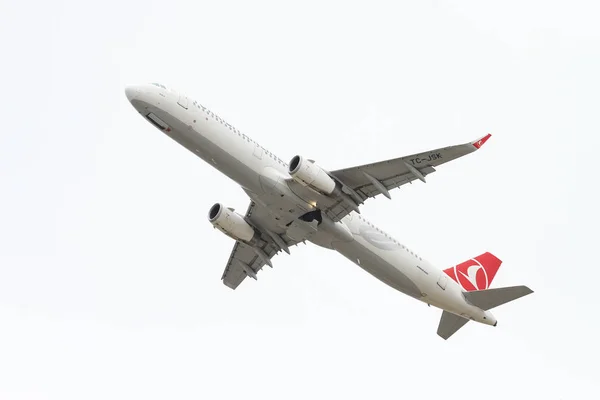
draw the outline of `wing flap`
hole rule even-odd
[[[250,246],[240,242],[236,242],[234,245],[225,269],[222,276],[223,283],[231,289],[236,289],[243,280],[248,276],[256,275],[263,267],[265,263]],[[271,245],[261,247],[270,259],[277,253],[276,249]],[[245,264],[252,271],[245,271],[243,266],[239,264],[241,263]]]
[[[236,241],[231,252],[224,271],[221,278],[224,284],[228,287],[235,290],[248,275],[256,280],[257,273],[263,268],[266,263],[264,256],[269,260],[273,257],[281,250],[285,250],[283,247],[279,246],[271,236],[274,232],[267,233],[263,227],[269,223],[270,214],[262,207],[251,201],[245,215],[245,219],[261,232],[261,239],[256,249],[242,242]],[[290,247],[298,243],[287,237],[280,237],[282,246]],[[257,249],[261,252],[264,253],[262,257],[258,254]]]
[[[395,175],[385,179],[379,179],[386,189],[391,190],[418,179],[419,178],[410,171],[399,175]],[[362,194],[368,198],[374,197],[381,193],[373,184],[369,183],[357,189],[357,192]],[[427,166],[418,170],[424,177],[431,173],[435,171],[435,168],[431,166]]]

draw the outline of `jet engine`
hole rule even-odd
[[[239,240],[250,244],[257,235],[253,227],[245,221],[244,217],[233,211],[233,209],[224,207],[221,203],[216,203],[209,209],[208,218],[211,223],[222,232],[236,240]]]
[[[290,160],[288,173],[292,176],[292,178],[304,186],[308,186],[321,192],[327,195],[332,194],[336,188],[336,182],[329,176],[327,172],[317,165],[311,160],[307,160],[297,154]]]

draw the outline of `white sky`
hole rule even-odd
[[[451,2],[435,1],[396,3],[224,1],[5,1],[0,2],[1,73],[0,207],[0,399],[213,399],[400,398],[500,399],[513,398],[584,399],[598,395],[598,296],[600,277],[597,252],[599,118],[600,94],[600,9],[596,2]],[[245,211],[248,200],[236,185],[140,118],[123,94],[125,84],[155,81],[179,87],[286,160],[298,153],[314,159],[326,169],[335,169],[464,142],[490,132],[494,135],[481,151],[438,169],[427,181],[392,192],[393,199],[369,200],[362,214],[441,268],[490,250],[504,261],[493,286],[527,284],[537,293],[495,310],[498,328],[471,323],[446,342],[435,334],[441,312],[394,291],[335,253],[312,245],[292,248],[292,256],[278,255],[270,268],[231,292],[219,280],[233,242],[210,227],[205,214],[215,201]]]

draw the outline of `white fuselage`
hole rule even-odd
[[[254,201],[272,209],[273,214],[284,229],[286,224],[308,210],[313,209],[317,199],[311,197],[311,191],[300,192],[291,188],[287,162],[283,161],[200,104],[173,90],[166,89],[163,85],[149,84],[126,88],[127,97],[140,114],[149,119],[148,114],[152,113],[153,124],[164,124],[169,127],[163,132],[240,185]],[[492,314],[468,303],[463,296],[462,288],[442,271],[401,244],[370,223],[359,214],[353,212],[336,223],[324,224],[317,235],[308,239],[315,244],[335,250],[386,284],[416,299],[463,317],[493,326],[497,322]],[[280,210],[289,209],[289,214]]]

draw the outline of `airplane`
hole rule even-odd
[[[179,91],[157,82],[125,87],[126,97],[136,110],[152,125],[240,185],[251,200],[244,216],[218,202],[209,208],[208,219],[213,226],[235,241],[221,278],[226,287],[235,289],[248,277],[255,280],[265,265],[273,267],[272,258],[282,251],[288,254],[293,246],[308,241],[319,246],[336,251],[387,285],[409,296],[443,310],[436,334],[447,340],[470,320],[495,327],[498,321],[489,310],[534,292],[526,286],[489,288],[501,264],[501,260],[487,252],[444,270],[439,269],[371,223],[361,213],[360,206],[368,199],[381,195],[391,199],[390,190],[418,180],[426,183],[426,176],[434,172],[438,166],[478,150],[490,138],[491,133],[474,141],[374,163],[329,171],[301,155],[296,155],[287,163],[208,108]]]

